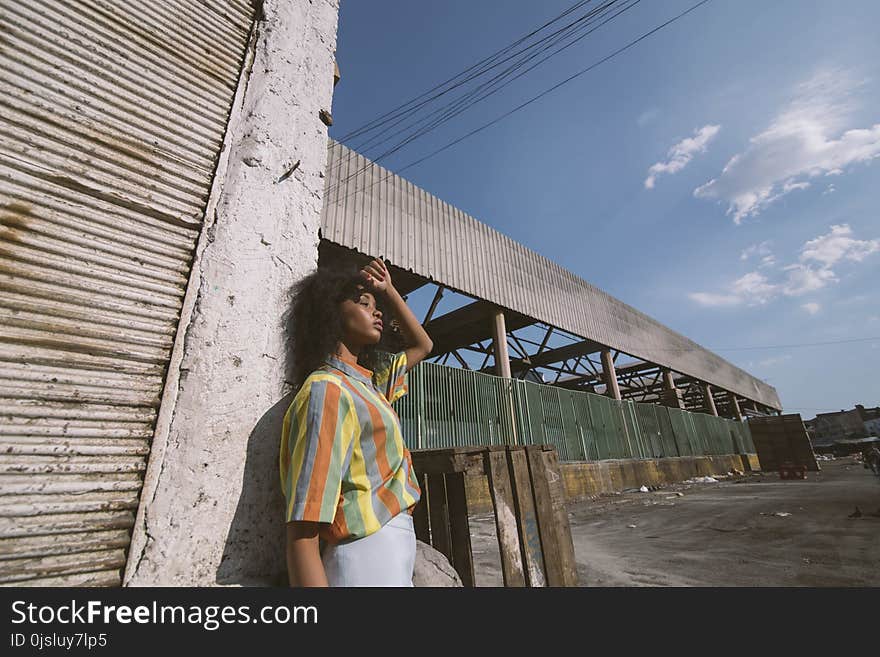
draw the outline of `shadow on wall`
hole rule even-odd
[[[270,408],[257,423],[249,436],[240,498],[226,540],[223,555],[216,574],[216,583],[220,585],[257,586],[287,586],[287,577],[285,555],[286,531],[284,521],[284,498],[280,488],[278,459],[283,418],[293,398],[292,392]]]

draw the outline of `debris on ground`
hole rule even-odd
[[[710,476],[702,476],[686,480],[685,483],[718,483],[718,479],[714,477]]]
[[[787,512],[772,512],[774,513],[761,512],[760,515],[770,516],[783,517],[787,517],[792,515],[791,513]]]
[[[570,524],[581,586],[756,587],[880,587],[880,550],[876,550],[880,518],[871,514],[880,508],[880,479],[859,468],[845,469],[848,459],[822,463],[821,482],[816,475],[792,488],[791,482],[779,481],[775,472],[746,472],[745,487],[726,484],[692,484],[689,488],[677,481],[655,495],[635,492],[618,496],[605,493],[596,501],[573,501],[568,509],[575,514]],[[488,553],[475,556],[475,575],[478,586],[504,586],[495,519],[490,512],[480,523],[470,523],[474,546]],[[857,504],[863,515],[857,519],[846,520]],[[666,498],[683,491],[681,500]],[[787,517],[774,516],[774,512],[791,512]],[[658,505],[642,505],[653,498]]]
[[[642,485],[639,489],[639,492],[645,493],[650,491],[649,490],[647,486]]]
[[[861,515],[863,515],[858,506],[856,506],[854,511],[852,514],[848,515],[848,518],[858,518],[863,516]]]
[[[628,524],[627,527],[632,529],[637,528],[637,525],[633,524]]]

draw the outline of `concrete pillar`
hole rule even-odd
[[[603,369],[603,373],[606,385],[606,395],[611,397],[619,401],[621,397],[614,364],[610,349],[603,349],[601,352],[601,357]]]
[[[705,410],[710,414],[714,416],[718,416],[718,414],[714,401],[710,384],[704,382],[701,385],[704,401]]]
[[[503,311],[497,310],[493,317],[493,333],[496,374],[507,379],[511,379],[510,362],[507,343],[506,323]],[[510,433],[509,442],[514,445],[518,444],[518,434],[516,416],[516,410],[511,389],[516,382],[510,380],[507,389],[507,401],[506,406],[509,411],[508,417]]]
[[[496,374],[501,377],[510,378],[511,376],[510,363],[507,342],[507,336],[505,319],[503,311],[499,310],[494,313],[493,324],[494,349]]]
[[[661,404],[668,407],[683,409],[684,405],[681,391],[675,385],[672,371],[664,367],[662,370],[663,390],[660,396]]]
[[[286,338],[281,322],[293,283],[315,270],[327,153],[327,130],[318,113],[331,110],[338,1],[264,0],[230,119],[188,285],[162,399],[124,577],[125,585],[165,586],[274,585],[286,583],[285,533],[278,467],[281,422],[291,398],[284,380]]]
[[[743,420],[743,416],[737,399],[735,394],[731,392],[727,392],[728,398],[734,416],[736,420],[742,422]]]

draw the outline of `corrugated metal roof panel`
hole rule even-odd
[[[373,255],[384,254],[393,264],[467,294],[523,314],[582,337],[685,374],[775,408],[782,408],[775,389],[692,341],[477,220],[416,188],[412,183],[372,163],[339,143],[330,143],[321,235],[337,244]],[[374,234],[386,236],[381,244],[359,237],[366,222],[381,221],[387,225]],[[455,256],[451,259],[444,253],[447,236],[456,235]],[[364,197],[380,202],[371,206],[372,216],[364,216]],[[385,190],[380,195],[369,190],[378,188]]]

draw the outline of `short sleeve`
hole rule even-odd
[[[374,373],[375,384],[391,404],[408,392],[408,387],[406,382],[407,364],[406,352],[402,351],[395,354],[384,352]]]
[[[306,383],[296,396],[285,419],[281,453],[281,475],[283,491],[286,499],[286,522],[298,520],[331,523],[335,518],[344,472],[352,443],[358,429],[358,424],[350,394],[338,383],[331,380],[314,380]]]

